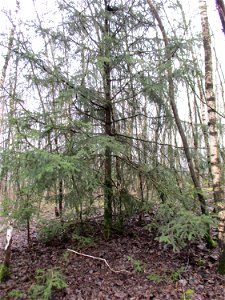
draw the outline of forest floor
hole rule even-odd
[[[127,226],[124,234],[114,234],[110,240],[106,241],[103,237],[100,222],[96,220],[85,223],[83,238],[79,238],[63,240],[57,239],[46,245],[37,240],[36,226],[32,226],[30,247],[27,246],[25,230],[19,229],[15,230],[12,247],[11,266],[11,276],[6,282],[0,285],[0,299],[29,299],[28,292],[29,288],[36,283],[35,275],[36,269],[44,269],[59,268],[64,276],[69,287],[53,292],[51,299],[79,300],[83,299],[88,300],[122,299],[141,300],[147,299],[162,300],[200,300],[205,299],[210,300],[225,300],[225,277],[221,276],[216,272],[218,261],[218,249],[209,250],[202,241],[192,243],[179,253],[173,253],[172,249],[161,244],[156,240],[154,232],[149,232],[142,223],[142,227],[135,219]],[[5,231],[0,233],[0,250],[3,255]],[[87,257],[70,252],[68,248],[93,257]],[[94,257],[105,259],[109,266],[102,260],[95,259]],[[70,234],[75,229],[71,227]],[[18,295],[13,297],[12,292]],[[0,260],[4,259],[1,254]],[[35,299],[45,299],[40,297]]]

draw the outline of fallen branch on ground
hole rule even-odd
[[[107,259],[105,259],[98,257],[93,256],[85,254],[69,249],[67,249],[67,250],[76,254],[79,255],[90,258],[97,260],[103,261],[108,267],[112,272],[118,273],[125,272],[130,274],[132,273],[126,270],[116,270],[112,269],[106,260]]]

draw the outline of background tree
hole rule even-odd
[[[204,190],[210,183],[210,179],[206,178],[209,168],[207,160],[207,131],[204,126],[204,115],[201,110],[202,98],[204,94],[203,79],[199,49],[202,45],[198,35],[188,31],[184,11],[173,21],[167,16],[182,11],[182,5],[178,1],[162,5],[140,0],[128,2],[106,1],[79,1],[75,4],[71,1],[56,1],[54,19],[48,13],[44,16],[37,5],[35,18],[29,23],[21,23],[15,34],[15,42],[10,60],[11,66],[10,73],[6,74],[7,91],[6,104],[11,114],[4,114],[5,122],[10,125],[4,131],[15,133],[8,146],[0,152],[5,160],[2,167],[9,179],[15,195],[6,194],[4,203],[19,218],[29,220],[43,201],[52,202],[56,206],[62,221],[72,216],[82,224],[86,216],[103,212],[105,238],[109,238],[114,230],[123,230],[125,222],[137,213],[142,221],[143,212],[156,211],[154,221],[163,240],[173,245],[177,249],[185,244],[189,237],[198,237],[208,233],[209,224],[213,222],[211,215],[203,216],[210,208],[205,200]],[[174,222],[180,226],[180,232],[186,231],[186,235],[174,239]],[[189,219],[193,220],[191,229],[185,224]],[[38,45],[32,41],[35,35]],[[11,160],[13,154],[17,159]],[[149,13],[149,5],[153,13]]]
[[[219,151],[218,130],[217,113],[216,100],[214,92],[213,72],[212,61],[211,42],[209,26],[207,12],[207,8],[206,1],[200,1],[201,18],[202,26],[203,39],[205,58],[205,99],[207,104],[208,112],[208,121],[210,145],[210,158],[211,168],[213,183],[213,192],[215,204],[216,204],[219,211],[219,217],[220,221],[219,230],[219,240],[222,251],[225,251],[224,232],[225,221],[224,216],[224,193],[223,188],[221,182],[221,175],[220,158]],[[222,264],[224,265],[224,262],[222,258],[225,254],[222,254],[219,267],[220,272],[223,273],[225,272],[223,269]]]

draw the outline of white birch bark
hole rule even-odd
[[[213,69],[212,56],[211,43],[211,39],[209,27],[209,23],[207,13],[207,5],[205,0],[199,0],[201,19],[203,40],[205,59],[205,99],[202,100],[206,101],[208,116],[209,145],[210,149],[210,157],[211,169],[213,181],[213,192],[215,203],[220,206],[221,206],[223,199],[223,190],[221,186],[221,171],[219,151],[219,138],[217,124],[217,114],[216,99],[214,91]]]
[[[208,17],[207,12],[207,5],[205,0],[199,0],[199,1],[202,29],[203,42],[205,58],[205,99],[207,107],[208,115],[209,146],[210,154],[211,171],[212,175],[213,187],[213,194],[215,203],[218,213],[219,222],[218,231],[218,239],[221,250],[221,254],[219,262],[218,270],[221,274],[225,274],[225,207],[224,194],[223,189],[221,183],[221,171],[219,151],[219,140],[217,124],[216,101],[216,97],[214,91],[213,68],[212,57],[211,40]]]

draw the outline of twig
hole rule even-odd
[[[107,259],[99,258],[101,257],[97,257],[90,255],[85,254],[69,249],[67,249],[67,250],[76,254],[79,255],[90,258],[102,261],[106,264],[111,271],[116,273],[125,272],[130,274],[132,272],[130,272],[126,270],[116,270],[112,269],[106,260]]]

